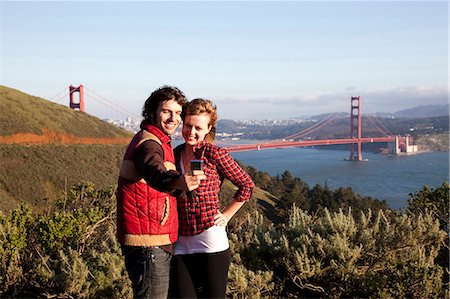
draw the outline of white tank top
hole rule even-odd
[[[174,245],[174,254],[177,255],[183,254],[204,253],[214,253],[223,251],[228,249],[229,247],[228,239],[225,227],[217,226],[214,225],[205,231],[199,234],[192,236],[179,236],[178,240]]]

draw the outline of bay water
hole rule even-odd
[[[260,171],[266,172],[273,176],[280,175],[286,170],[290,171],[294,176],[298,177],[312,188],[317,184],[326,185],[332,190],[342,187],[351,187],[353,191],[363,196],[369,196],[381,200],[386,200],[391,209],[402,209],[406,207],[409,194],[421,190],[424,185],[434,188],[441,186],[444,181],[449,181],[449,152],[430,152],[396,156],[390,156],[368,152],[363,152],[363,158],[368,161],[346,161],[349,155],[349,151],[341,150],[330,150],[310,148],[283,148],[281,149],[267,149],[263,150],[231,153],[233,157],[246,165],[252,166]]]

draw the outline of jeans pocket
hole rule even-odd
[[[152,250],[151,255],[149,259],[149,269],[154,273],[158,273],[156,274],[160,277],[168,277],[170,272],[170,264],[172,256],[171,254],[165,251],[160,248],[154,248],[156,249]]]

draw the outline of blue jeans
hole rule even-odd
[[[162,298],[166,299],[168,295],[170,269],[170,265],[172,256],[171,254],[158,247],[144,247],[122,246],[122,251],[125,258],[125,265],[131,281],[133,290],[134,298]]]

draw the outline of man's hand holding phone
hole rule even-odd
[[[203,161],[201,160],[191,160],[190,162],[191,172],[187,171],[181,176],[177,179],[175,188],[180,190],[187,191],[192,191],[198,188],[202,180],[206,179],[206,175],[204,174],[203,167]]]
[[[206,175],[204,174],[203,167],[203,161],[201,160],[191,160],[190,162],[191,172],[185,172],[183,178],[184,176],[184,182],[185,188],[179,188],[182,190],[188,191],[192,191],[198,188],[200,184],[201,180],[202,180],[206,179]]]

